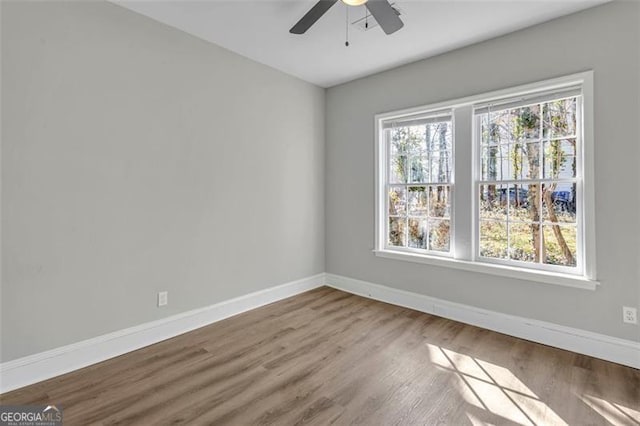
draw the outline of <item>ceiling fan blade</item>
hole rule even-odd
[[[302,34],[306,32],[315,22],[327,12],[338,0],[320,0],[291,28],[289,32],[293,34]]]
[[[367,8],[372,15],[386,34],[391,34],[405,26],[387,0],[368,0],[365,4]]]

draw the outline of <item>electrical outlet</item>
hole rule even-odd
[[[633,307],[623,307],[623,321],[624,323],[637,324],[637,309]]]
[[[157,298],[158,307],[160,307],[164,306],[168,304],[168,291],[158,292],[158,300]]]

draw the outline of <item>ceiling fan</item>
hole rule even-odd
[[[356,6],[365,5],[365,6],[386,34],[392,34],[405,26],[387,0],[340,0],[345,4],[351,6]],[[333,6],[339,0],[320,0],[288,31],[293,34],[303,34]]]

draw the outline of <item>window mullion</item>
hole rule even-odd
[[[539,248],[540,253],[536,263],[541,264],[545,264],[546,252],[544,233],[544,219],[543,215],[544,203],[543,194],[545,163],[545,156],[544,152],[546,144],[546,141],[544,133],[545,111],[545,104],[540,102],[539,107],[540,114],[539,125],[539,140],[538,177],[539,181],[538,186],[539,201],[538,202],[538,223],[539,230],[538,239]],[[547,137],[550,142],[551,136],[550,131]]]
[[[473,110],[471,105],[455,108],[453,115],[453,172],[452,193],[453,197],[451,209],[453,255],[455,259],[472,260],[474,251],[473,233],[475,216],[475,201],[473,207],[469,209],[469,200],[475,200],[475,195],[473,190],[476,170],[474,159],[474,151],[470,149],[473,145],[473,132],[475,127],[473,123]]]

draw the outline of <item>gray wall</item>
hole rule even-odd
[[[324,90],[157,23],[112,4],[101,2],[2,2],[2,282],[2,362],[210,304],[324,271]],[[156,292],[169,290],[169,307],[156,308]]]
[[[496,311],[542,320],[628,339],[640,340],[638,326],[622,324],[622,305],[640,306],[639,286],[640,200],[638,164],[640,139],[638,124],[640,114],[640,4],[636,2],[615,2],[505,36],[329,89],[327,95],[326,220],[326,250],[327,272],[338,274]],[[374,241],[374,114],[387,111],[452,99],[582,71],[595,70],[595,129],[597,228],[597,272],[602,284],[595,292],[380,258],[371,253]]]

